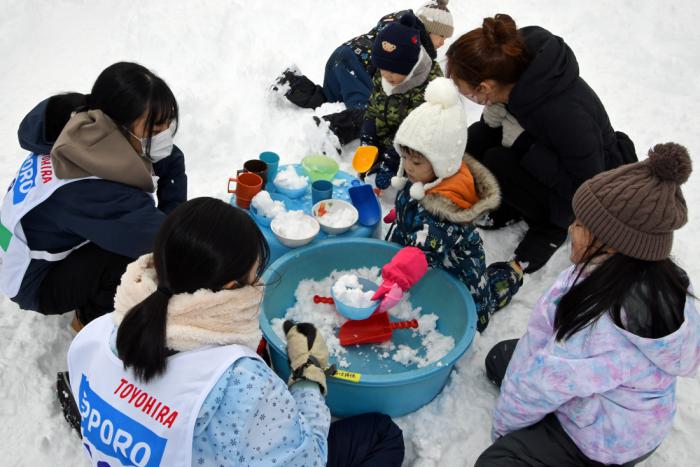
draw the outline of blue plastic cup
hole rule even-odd
[[[312,183],[312,205],[314,205],[318,202],[324,200],[332,198],[333,185],[330,181],[324,180],[318,180]]]
[[[275,153],[270,151],[260,153],[259,159],[267,164],[267,179],[268,183],[273,182],[276,176],[278,169],[280,159],[279,155]]]

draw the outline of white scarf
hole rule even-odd
[[[240,344],[255,350],[262,336],[258,323],[259,309],[263,294],[263,286],[246,286],[238,289],[215,291],[201,289],[191,294],[176,294],[171,297],[168,304],[166,331],[166,345],[170,350],[185,351],[208,345],[217,345]],[[115,310],[112,314],[115,324],[119,325],[128,311],[156,291],[158,284],[151,253],[139,258],[128,266],[115,295]]]

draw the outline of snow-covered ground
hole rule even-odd
[[[226,177],[263,150],[276,150],[286,162],[297,162],[318,144],[309,112],[272,100],[264,89],[291,62],[320,83],[327,55],[342,41],[367,30],[385,13],[409,7],[417,8],[421,2],[392,0],[318,1],[243,1],[201,0],[196,2],[104,0],[1,0],[0,70],[0,184],[9,183],[25,153],[18,145],[15,131],[22,117],[35,103],[51,94],[66,91],[88,91],[100,71],[114,61],[129,60],[140,62],[160,74],[173,88],[181,107],[181,123],[176,142],[186,154],[190,184],[189,197],[208,195],[225,198]],[[628,132],[642,157],[653,143],[674,141],[687,145],[692,157],[700,153],[699,10],[691,0],[668,2],[629,0],[519,0],[482,2],[454,0],[450,4],[458,34],[478,26],[482,18],[501,11],[511,14],[519,25],[539,24],[564,37],[577,55],[583,76],[603,100],[615,128]],[[53,398],[55,372],[65,367],[65,353],[69,343],[68,317],[46,317],[22,310],[2,296],[0,303],[0,465],[84,465],[78,438],[69,431]],[[527,278],[521,292],[508,308],[498,313],[470,352],[460,361],[444,393],[424,409],[398,420],[405,433],[407,449],[406,466],[469,466],[489,443],[490,414],[497,392],[484,378],[483,359],[489,348],[501,339],[521,336],[534,302],[568,263],[562,249],[543,270]],[[645,466],[694,466],[700,457],[700,379],[678,380],[678,411],[671,434]],[[691,215],[689,224],[675,236],[674,254],[696,284],[700,283],[699,241],[700,231],[700,167],[684,187]],[[522,225],[485,235],[489,260],[505,259],[522,233]],[[347,169],[352,148],[346,148],[341,165]],[[470,106],[470,121],[479,118],[479,108]]]

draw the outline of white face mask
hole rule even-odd
[[[396,87],[390,83],[384,78],[382,76],[381,81],[381,82],[383,90],[386,95],[391,95],[393,90]]]
[[[150,148],[150,153],[148,156],[146,153],[149,138],[140,138],[127,130],[130,134],[140,142],[141,146],[141,153],[142,157],[146,157],[154,163],[156,163],[168,157],[172,152],[174,144],[173,141],[173,132],[175,123],[173,122],[169,127],[169,128],[151,137]]]

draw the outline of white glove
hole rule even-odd
[[[513,115],[508,112],[507,111],[505,117],[502,122],[502,147],[510,148],[520,135],[523,133],[524,129],[520,125],[517,120]]]
[[[484,121],[488,126],[493,128],[497,128],[502,126],[502,122],[508,113],[506,109],[504,104],[500,103],[495,104],[485,105],[483,112],[483,117]]]

